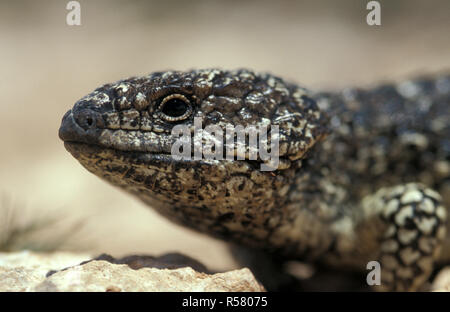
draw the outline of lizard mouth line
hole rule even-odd
[[[72,141],[65,141],[64,144],[65,148],[75,157],[83,155],[89,157],[97,156],[103,158],[101,154],[112,154],[118,158],[132,160],[134,159],[139,160],[147,159],[149,160],[153,158],[161,159],[172,159],[172,154],[163,152],[135,151],[127,151],[116,149],[115,148],[102,146],[98,144],[94,144]]]
[[[198,160],[194,159],[175,159],[172,154],[162,151],[155,152],[143,151],[126,151],[104,146],[97,144],[88,143],[73,141],[64,141],[64,145],[67,151],[71,153],[75,158],[79,160],[86,157],[92,159],[96,158],[108,160],[118,160],[137,165],[144,164],[160,164],[167,163],[191,165],[194,163],[198,163],[206,165],[211,165],[220,161],[227,162],[242,162],[247,164],[252,169],[260,171],[260,167],[263,162],[262,160],[251,160],[247,159],[229,160],[225,159],[221,160],[215,160],[202,158]],[[286,161],[284,157],[280,157],[280,161]]]
[[[187,147],[185,138],[177,139],[171,146],[166,142],[160,145],[149,138],[148,146],[134,146],[134,138],[130,138],[130,145],[116,139],[114,144],[106,144],[101,141],[104,140],[109,141],[108,137],[101,139],[104,133],[101,128],[96,127],[96,121],[98,116],[94,112],[88,111],[83,111],[89,118],[74,117],[74,113],[70,110],[64,115],[59,132],[60,139],[64,141],[67,150],[78,160],[82,153],[87,157],[99,157],[100,154],[111,153],[107,157],[125,159],[129,162],[137,161],[141,163],[149,163],[160,160],[169,161],[173,163],[201,163],[210,164],[220,162],[224,162],[246,163],[254,169],[259,165],[261,171],[271,171],[290,168],[291,161],[286,157],[280,157],[279,153],[271,146],[270,151],[259,142],[256,147],[245,147],[244,150],[231,148],[231,154],[229,149],[224,144],[221,151],[215,149],[216,147],[214,140],[214,149],[210,148],[205,151],[203,145],[199,151],[195,146],[195,136],[193,146],[190,140]],[[249,144],[254,143],[249,135]],[[179,151],[181,146],[183,152]]]

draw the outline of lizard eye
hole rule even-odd
[[[192,112],[192,107],[188,99],[184,95],[178,94],[173,94],[164,98],[159,106],[160,116],[165,120],[170,122],[184,120],[188,118]]]

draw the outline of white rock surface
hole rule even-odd
[[[0,253],[0,291],[92,291],[96,292],[113,291],[236,291],[264,291],[263,287],[258,283],[251,272],[245,268],[224,273],[210,274],[198,272],[189,267],[173,269],[142,268],[138,270],[133,270],[125,264],[115,264],[105,261],[93,261],[82,265],[78,263],[91,259],[91,255],[64,253],[40,254],[29,252],[20,252],[18,253]],[[46,278],[47,272],[51,270],[60,270],[64,268],[69,268],[55,273]]]
[[[60,270],[64,268],[76,265],[83,261],[92,259],[92,256],[88,254],[78,254],[66,252],[58,252],[46,254],[35,253],[28,251],[10,253],[0,253],[0,292],[11,291],[33,291],[35,286],[45,280],[47,273],[51,270]]]

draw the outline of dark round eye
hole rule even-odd
[[[178,94],[173,94],[164,98],[159,106],[160,114],[163,119],[167,121],[178,121],[187,119],[190,115],[192,111],[191,105],[188,99],[184,95]]]

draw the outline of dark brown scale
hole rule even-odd
[[[370,90],[353,89],[347,92],[347,97],[341,94],[322,93],[317,96],[318,101],[325,101],[329,102],[328,115],[335,118],[335,124],[331,118],[332,133],[327,139],[325,151],[320,145],[315,152],[315,164],[326,164],[332,173],[339,176],[349,176],[345,184],[356,199],[383,186],[409,182],[422,182],[439,191],[449,182],[449,176],[439,175],[434,168],[437,161],[448,162],[450,158],[449,142],[450,138],[450,92],[439,92],[436,80],[426,79],[417,79],[413,83],[420,92],[415,96],[406,98],[400,94],[395,86],[383,86]],[[447,124],[440,129],[433,129],[432,124],[439,118],[446,118]],[[441,89],[450,88],[450,77],[443,77],[439,79]],[[384,164],[385,170],[374,170],[381,160]],[[349,185],[358,185],[357,190]],[[410,142],[405,137],[412,137]],[[379,155],[373,152],[379,150]],[[350,131],[343,131],[344,127]]]

